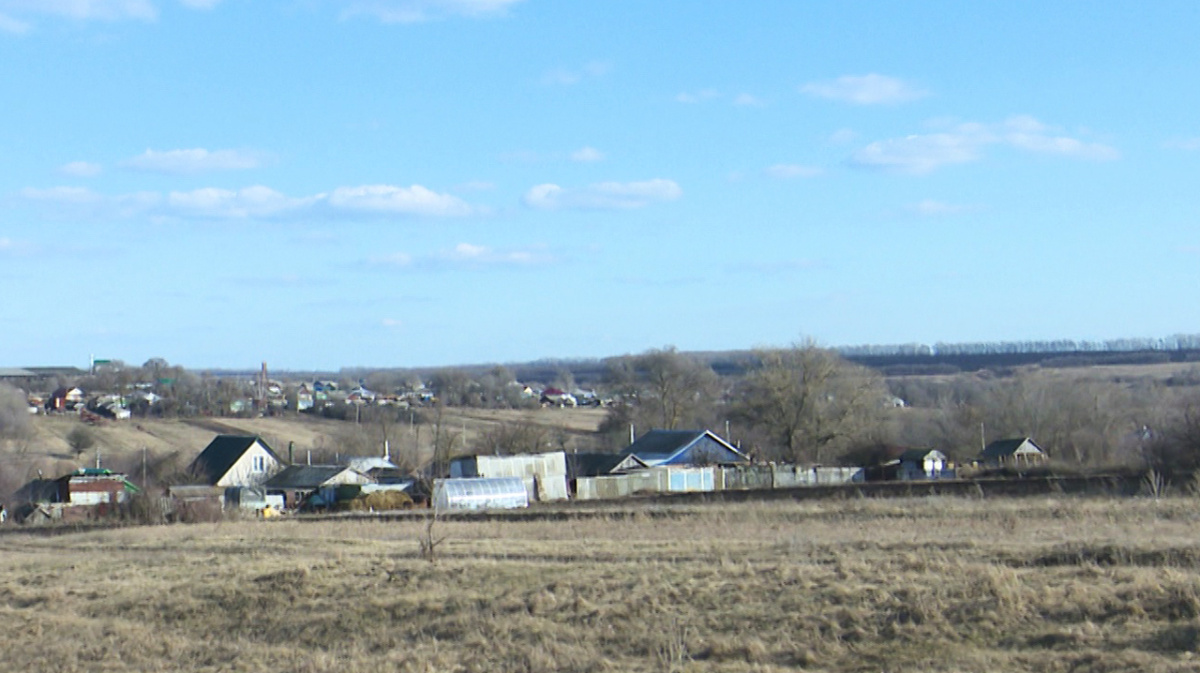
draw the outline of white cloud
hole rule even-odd
[[[209,10],[213,8],[223,0],[180,0],[181,4],[192,9],[205,10]]]
[[[586,163],[602,161],[605,157],[604,153],[597,149],[589,146],[586,146],[570,154],[571,161]]]
[[[385,318],[381,320],[381,326],[389,328],[396,328],[403,327],[404,324],[401,320],[392,318]]]
[[[828,141],[830,144],[837,145],[844,145],[853,142],[858,139],[859,134],[851,129],[847,128],[841,128],[829,135]]]
[[[426,216],[449,217],[471,215],[475,210],[464,201],[452,195],[435,192],[419,185],[404,187],[389,185],[366,185],[355,187],[338,187],[327,198],[330,206],[339,209],[368,213],[414,216]]]
[[[973,206],[968,206],[952,204],[931,199],[926,199],[906,207],[907,211],[923,217],[933,217],[967,213],[975,210]]]
[[[764,170],[765,174],[772,178],[783,179],[810,178],[822,175],[825,171],[821,168],[796,164],[776,164],[769,167]]]
[[[454,249],[440,254],[438,258],[447,261],[475,265],[493,265],[524,266],[551,261],[551,257],[542,249],[526,249],[494,250],[486,246],[475,245],[466,242],[457,244]]]
[[[1006,140],[1014,146],[1034,152],[1053,154],[1083,159],[1101,161],[1114,160],[1120,157],[1119,152],[1112,147],[1098,143],[1086,143],[1074,138],[1059,136],[1047,136],[1035,134],[1014,133],[1007,136]]]
[[[645,181],[629,182],[603,182],[576,189],[566,189],[554,184],[543,184],[535,186],[526,193],[522,201],[529,207],[542,210],[580,209],[585,210],[624,210],[641,208],[656,203],[678,199],[683,193],[678,184],[672,180],[659,178]]]
[[[912,174],[927,174],[942,166],[973,161],[979,157],[980,143],[974,137],[945,133],[922,135],[912,135],[902,138],[874,142],[861,149],[852,156],[852,163],[859,166],[883,169]]]
[[[1119,151],[1107,145],[1054,134],[1051,128],[1029,115],[1012,117],[998,124],[967,123],[951,124],[943,131],[873,142],[853,154],[849,162],[854,165],[917,175],[927,174],[943,166],[972,162],[981,158],[986,147],[998,144],[1036,153],[1050,154],[1071,158],[1098,161],[1114,160],[1120,157]]]
[[[74,177],[93,177],[98,175],[104,170],[101,165],[84,161],[74,161],[66,164],[60,167],[58,171],[62,174]]]
[[[749,106],[760,107],[765,105],[765,101],[760,98],[748,93],[741,93],[733,98],[733,104],[737,106]]]
[[[219,150],[211,151],[201,148],[161,151],[148,149],[140,155],[131,158],[120,163],[122,167],[145,172],[179,175],[221,171],[247,170],[259,167],[262,163],[262,157],[258,153],[241,150]]]
[[[473,267],[523,267],[553,263],[557,259],[544,248],[540,246],[499,250],[485,246],[462,242],[450,249],[422,255],[417,255],[401,252],[370,258],[370,263],[403,268],[434,269]]]
[[[44,189],[26,188],[19,193],[25,200],[43,204],[64,214],[86,214],[96,217],[130,217],[142,215],[170,219],[238,219],[281,218],[329,211],[387,216],[420,216],[443,217],[469,215],[477,210],[455,196],[437,193],[418,185],[406,188],[387,185],[371,185],[355,187],[340,187],[330,192],[301,197],[290,197],[268,187],[257,185],[234,190],[209,187],[187,191],[172,191],[165,195],[155,192],[142,192],[112,196],[101,194],[86,188],[61,186]]]
[[[456,186],[457,191],[475,192],[490,191],[497,189],[495,183],[488,181],[477,180],[475,181],[469,181]]]
[[[374,17],[384,23],[411,24],[454,17],[481,18],[504,15],[509,8],[517,4],[523,0],[360,0],[349,3],[342,13],[343,18],[361,15]]]
[[[7,15],[0,13],[0,32],[4,32],[14,34],[22,34],[26,32],[30,29],[30,24],[11,17]]]
[[[158,17],[158,11],[152,0],[0,0],[0,9],[10,15],[24,15],[41,14],[76,20],[101,20],[114,21],[128,19],[152,21]]]
[[[264,186],[253,186],[237,190],[229,190],[213,188],[204,188],[186,192],[170,192],[167,197],[167,208],[169,214],[209,218],[238,219],[271,217],[311,205],[316,198],[291,198]]]
[[[146,213],[158,206],[162,200],[159,194],[152,192],[138,192],[115,196],[103,195],[86,188],[59,186],[44,189],[34,188],[26,188],[20,191],[21,197],[29,201],[45,204],[50,207],[67,214],[88,214],[99,217],[111,216],[128,217]]]
[[[387,255],[371,257],[369,261],[374,264],[397,266],[405,267],[411,265],[413,261],[412,256],[406,253],[402,253],[398,252]]]
[[[862,105],[893,104],[910,101],[926,96],[927,92],[916,88],[900,79],[873,73],[860,76],[845,76],[832,80],[811,82],[802,86],[800,91],[816,97]]]
[[[675,96],[675,100],[680,103],[693,104],[713,99],[721,96],[717,90],[709,88],[700,90],[695,92],[681,92]]]
[[[611,66],[607,63],[600,61],[592,61],[579,68],[574,69],[561,67],[552,69],[544,73],[542,77],[542,83],[546,85],[576,85],[586,79],[597,78],[604,76],[611,70]]]
[[[1164,144],[1165,148],[1189,151],[1200,151],[1200,137],[1193,137],[1189,138],[1180,138],[1171,140]]]

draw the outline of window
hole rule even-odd
[[[252,470],[255,472],[264,472],[266,467],[265,460],[265,456],[260,455],[252,456]]]

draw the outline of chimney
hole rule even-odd
[[[289,441],[288,448],[288,464],[290,465],[294,464],[294,441]]]
[[[384,450],[383,459],[386,461],[390,461],[390,448],[388,440],[385,439],[384,446]]]

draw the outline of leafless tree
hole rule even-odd
[[[797,462],[828,462],[859,439],[866,439],[876,427],[887,393],[878,374],[842,359],[833,351],[805,342],[787,349],[762,351],[759,355],[760,365],[748,373],[735,399],[735,416],[761,437],[761,453]]]
[[[96,436],[92,430],[82,425],[78,425],[69,432],[66,439],[76,456],[80,456],[96,444]]]
[[[629,415],[632,422],[646,428],[675,429],[707,425],[719,386],[718,378],[710,366],[679,352],[673,347],[648,351],[642,355],[614,358],[608,362],[607,381],[608,387],[621,396],[627,406],[625,410],[617,409],[611,415]]]
[[[0,384],[0,439],[19,440],[28,436],[32,431],[32,425],[30,420],[29,407],[26,397],[22,392],[6,384]]]

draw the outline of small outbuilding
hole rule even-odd
[[[948,461],[946,455],[936,449],[922,448],[904,450],[898,460],[898,479],[907,481],[946,478]]]
[[[1047,453],[1030,438],[1022,437],[994,441],[987,445],[981,454],[979,462],[987,467],[996,467],[1025,468],[1043,465],[1048,459]]]

